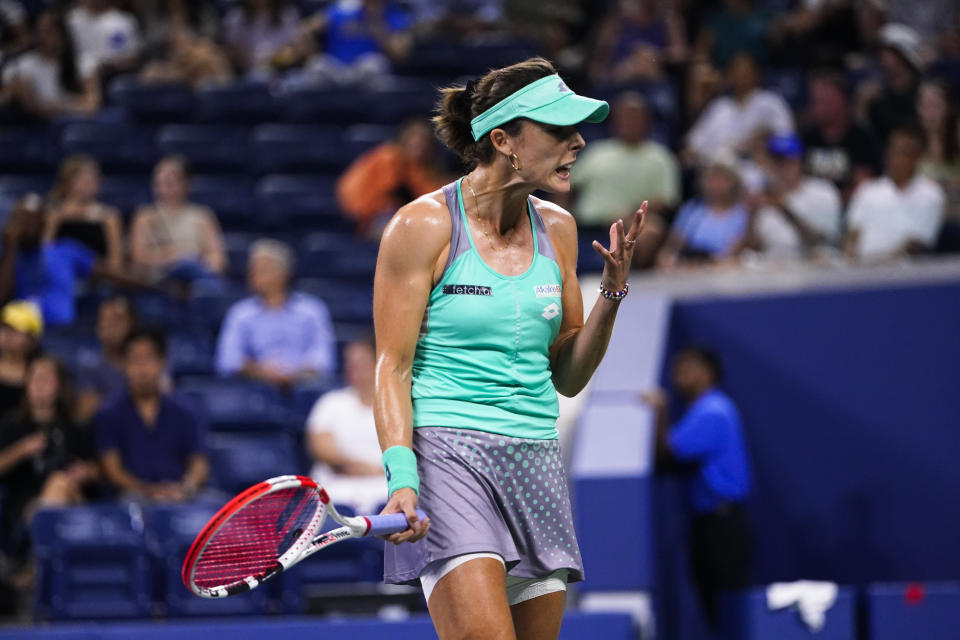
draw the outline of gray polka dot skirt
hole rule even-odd
[[[386,545],[384,581],[395,584],[416,584],[422,570],[431,562],[469,553],[492,552],[504,557],[510,575],[525,578],[544,577],[559,569],[568,569],[568,582],[583,580],[583,569],[573,524],[569,494],[558,441],[514,438],[473,430],[422,426],[414,430],[413,447],[417,457],[420,480],[419,506],[431,519],[431,529],[424,539],[412,544]]]

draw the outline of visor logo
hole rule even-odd
[[[569,92],[570,90],[563,80],[559,81],[557,86],[557,90],[561,92]]]

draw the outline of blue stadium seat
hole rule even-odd
[[[129,216],[135,211],[137,207],[152,200],[152,193],[149,179],[145,177],[121,176],[105,176],[102,181],[99,199],[118,208],[124,216]]]
[[[136,119],[146,122],[172,122],[189,120],[194,108],[194,95],[191,89],[185,85],[163,84],[141,84],[134,75],[126,75],[115,78],[109,85],[108,96],[110,102],[119,106]]]
[[[781,95],[787,102],[794,113],[801,113],[806,106],[807,92],[807,75],[801,70],[777,70],[767,74],[764,82],[765,88]]]
[[[48,331],[43,337],[41,342],[43,349],[55,355],[69,366],[77,365],[84,359],[84,354],[96,353],[100,351],[99,343],[93,335],[75,335],[68,333],[52,332]]]
[[[376,263],[378,248],[376,243],[361,241],[354,237],[341,234],[319,233],[310,233],[302,241],[298,255],[299,263],[298,271],[301,275],[337,279],[350,282],[371,282]]]
[[[65,153],[85,153],[95,156],[106,173],[143,173],[151,170],[158,157],[150,129],[128,123],[114,123],[87,121],[71,123],[65,126],[61,134],[61,146]]]
[[[219,616],[267,613],[269,606],[268,589],[264,588],[228,598],[216,600],[204,599],[193,595],[181,581],[181,570],[183,559],[196,536],[219,508],[221,504],[197,502],[183,505],[160,505],[147,508],[144,518],[146,526],[146,542],[159,578],[157,582],[159,599],[164,603],[168,617],[197,616]]]
[[[284,227],[289,224],[301,223],[315,229],[348,230],[352,227],[352,223],[342,216],[338,208],[334,192],[335,179],[327,176],[306,176],[282,174],[274,174],[263,177],[256,186],[258,209],[264,225],[270,228]]]
[[[38,570],[36,613],[40,618],[63,619],[144,617],[150,615],[151,601],[149,566],[143,531],[142,513],[136,505],[99,505],[64,509],[42,509],[35,514],[32,524],[32,533]]]
[[[371,97],[373,106],[371,113],[374,122],[395,124],[409,117],[414,116],[425,118],[429,117],[434,107],[437,91],[429,82],[411,78],[395,78],[387,83],[373,88]]]
[[[257,224],[250,181],[242,177],[201,175],[192,178],[190,186],[190,198],[195,202],[209,206],[215,213],[222,226],[234,228],[244,228]]]
[[[58,151],[48,128],[29,126],[16,126],[0,129],[0,172],[41,172],[53,170],[58,155]]]
[[[232,494],[242,491],[256,483],[274,476],[297,473],[301,471],[295,462],[297,458],[290,435],[277,431],[270,434],[213,434],[208,437],[211,465],[211,485]]]
[[[241,81],[231,85],[206,87],[196,91],[197,106],[196,115],[197,121],[225,123],[229,122],[252,123],[274,120],[278,112],[277,102],[265,83]]]
[[[261,125],[254,129],[252,137],[252,147],[255,169],[257,173],[303,172],[308,173],[329,170],[339,171],[345,167],[350,160],[341,147],[341,127],[319,125],[274,123]]]
[[[928,584],[877,584],[869,586],[867,593],[867,609],[870,640],[899,640],[905,638],[922,638],[926,640],[947,640],[956,637],[960,624],[960,583],[932,583]]]
[[[164,154],[180,154],[187,157],[195,171],[203,173],[218,173],[241,172],[246,170],[250,158],[249,129],[239,125],[193,124],[170,124],[162,127],[157,133],[156,142],[158,149]]]
[[[721,600],[722,637],[726,640],[766,640],[774,638],[778,640],[850,640],[856,637],[855,595],[851,587],[840,587],[835,604],[826,613],[825,626],[818,631],[811,631],[801,619],[799,612],[794,607],[772,611],[767,604],[766,590],[762,588],[753,588],[741,593],[723,596]]]
[[[355,88],[322,88],[305,87],[289,90],[278,98],[283,119],[288,122],[300,122],[309,123],[322,122],[347,123],[359,121],[369,121],[375,109],[375,95],[368,91],[359,91]]]
[[[364,152],[392,138],[397,130],[395,125],[361,123],[350,126],[344,131],[343,146],[345,154],[351,161]]]
[[[258,239],[261,235],[245,232],[230,231],[224,233],[224,244],[227,255],[228,263],[228,276],[233,279],[240,281],[245,279],[247,272],[247,267],[250,245]]]
[[[193,375],[197,376],[212,375],[214,371],[214,341],[210,334],[195,331],[175,333],[168,338],[168,363],[175,376]]]
[[[279,393],[272,389],[259,384],[236,380],[205,380],[192,378],[183,381],[179,390],[193,400],[198,409],[206,419],[212,431],[278,431],[284,429],[288,417],[286,408]]]

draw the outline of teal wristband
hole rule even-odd
[[[419,481],[416,456],[410,447],[397,445],[389,448],[383,452],[382,460],[388,486],[388,497],[401,488],[412,488],[419,496]]]

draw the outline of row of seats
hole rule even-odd
[[[909,638],[922,638],[926,640],[954,640],[960,625],[960,583],[909,584],[903,583],[871,584],[860,592],[850,587],[840,587],[836,603],[827,611],[822,630],[812,630],[805,625],[795,607],[773,611],[768,608],[765,589],[756,588],[726,599],[721,610],[725,614],[723,639],[729,640],[850,640],[857,637],[866,640],[903,640]]]
[[[382,579],[382,542],[376,539],[350,540],[338,543],[296,569],[249,593],[221,600],[201,600],[186,589],[180,579],[182,561],[193,539],[224,501],[220,500],[201,500],[189,505],[98,504],[81,507],[39,510],[31,523],[37,567],[37,588],[35,594],[35,615],[40,620],[140,618],[163,614],[170,617],[260,614],[272,612],[303,613],[303,586],[310,583],[376,582]],[[351,508],[338,507],[346,515],[353,515]]]

